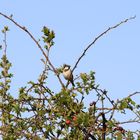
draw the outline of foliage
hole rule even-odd
[[[90,139],[97,140],[110,140],[114,139],[118,140],[125,139],[132,140],[136,138],[140,140],[140,131],[138,130],[134,132],[130,130],[126,130],[123,126],[123,124],[132,123],[140,123],[140,105],[135,102],[132,98],[134,95],[138,95],[140,92],[135,92],[126,97],[126,98],[114,100],[110,99],[106,90],[102,90],[99,85],[95,81],[95,72],[91,71],[88,73],[80,73],[75,79],[76,86],[72,87],[68,84],[69,85],[64,85],[59,76],[62,72],[62,68],[55,68],[52,64],[49,58],[49,50],[54,44],[55,33],[47,27],[43,27],[42,31],[43,35],[42,37],[45,45],[44,46],[43,54],[45,58],[42,60],[44,64],[44,68],[42,72],[39,77],[37,82],[29,81],[26,86],[24,86],[19,89],[18,98],[14,98],[10,92],[10,86],[12,75],[9,71],[12,65],[9,61],[6,54],[7,45],[6,44],[6,34],[9,30],[6,25],[2,31],[4,35],[4,41],[6,45],[2,46],[4,51],[0,64],[0,68],[1,72],[0,77],[0,98],[1,96],[0,107],[1,111],[0,118],[1,125],[0,130],[0,134],[4,140],[30,139],[37,140],[45,139],[56,140],[81,140],[85,139],[86,140]],[[60,82],[61,91],[55,92],[47,86],[46,80],[49,76],[48,73],[49,71],[55,74],[56,77]],[[128,110],[136,117],[129,119],[128,121],[127,117],[125,122],[121,122],[115,117],[115,113],[120,113],[120,115],[126,114]],[[84,98],[89,95],[94,100],[87,106],[85,105]],[[14,21],[18,27],[22,28],[26,32],[30,35],[30,32],[26,28],[21,26]],[[41,47],[36,40],[35,41],[39,48]],[[31,34],[30,38],[34,40]],[[8,19],[13,20],[10,16]],[[108,108],[107,101],[110,105]]]

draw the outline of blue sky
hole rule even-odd
[[[49,1],[43,0],[27,0],[21,1],[17,0],[11,1],[5,0],[0,2],[0,11],[8,15],[13,14],[13,18],[22,25],[27,27],[30,32],[38,39],[42,36],[41,30],[44,25],[54,30],[56,34],[55,43],[51,51],[50,57],[54,65],[58,67],[66,63],[74,67],[74,64],[85,48],[94,38],[109,27],[114,25],[124,19],[136,15],[136,19],[129,22],[113,30],[97,41],[95,45],[91,47],[78,66],[73,75],[77,75],[82,72],[88,72],[92,70],[96,72],[96,83],[100,84],[101,88],[108,90],[108,94],[112,99],[122,98],[136,91],[140,91],[139,82],[140,84],[140,54],[139,56],[140,48],[139,34],[140,32],[140,7],[139,9],[140,1],[138,0],[131,1],[125,0],[120,0],[114,1],[110,0],[104,1],[98,0],[72,0],[68,1],[64,0],[55,1],[53,0]],[[13,86],[11,90],[16,97],[17,93],[15,90],[24,85],[31,80],[37,81],[37,78],[43,68],[40,59],[42,56],[39,50],[31,39],[27,35],[6,19],[0,17],[0,30],[3,26],[8,25],[10,29],[7,39],[8,43],[8,57],[13,64],[12,71],[15,77],[13,79],[12,84]],[[52,78],[48,83],[49,86],[53,87],[59,83]],[[2,44],[3,37],[0,33],[0,44]],[[89,96],[85,102],[90,102]]]

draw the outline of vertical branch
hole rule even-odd
[[[4,45],[4,54],[6,57],[7,53],[7,44],[6,39],[7,41],[7,35],[5,31],[4,33],[4,41],[3,39]]]
[[[106,123],[105,125],[106,122],[104,110],[103,107],[104,109],[104,95],[103,93],[101,97],[102,109],[103,109],[101,114],[102,116],[102,126],[103,124],[102,129],[102,140],[105,140],[105,138],[106,132],[105,134],[106,128]]]
[[[4,31],[4,39],[3,42],[4,42],[4,57],[5,59],[4,59],[4,73],[5,73],[5,76],[4,76],[4,84],[6,88],[6,79],[7,79],[7,76],[6,76],[8,73],[6,68],[6,60],[7,60],[7,41],[6,40],[7,40],[7,34],[6,34],[6,30]],[[7,31],[8,31],[8,30]],[[5,91],[6,92],[6,91]],[[6,94],[6,93],[5,94]]]
[[[103,123],[102,136],[102,140],[105,140],[106,138],[106,120],[105,115],[102,111],[102,117]]]
[[[6,85],[7,87],[7,79],[8,71],[6,67],[7,63],[6,60],[7,62],[7,53],[6,55],[7,49],[7,41],[6,43],[7,37],[6,32],[8,31],[8,27],[4,27],[4,29],[2,31],[4,35],[4,41],[3,39],[4,45],[4,51],[2,59],[2,62],[0,63],[3,63],[3,68],[2,66],[3,70],[2,71],[3,75],[2,73],[3,78],[2,76],[3,80],[3,84],[2,91],[0,97],[1,95],[1,104],[2,108],[1,113],[1,117],[4,118],[4,114],[5,112],[4,108],[4,104],[6,96],[7,90]],[[1,124],[2,122],[2,128],[6,127],[5,126],[5,123],[3,119],[2,120]],[[5,134],[3,130],[1,133],[2,133],[2,136],[6,135]]]

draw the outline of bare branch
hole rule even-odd
[[[118,122],[115,124],[121,124],[134,123],[140,123],[140,120],[137,120],[133,119],[135,120],[130,120],[122,122]]]
[[[59,76],[54,66],[53,65],[44,51],[41,46],[31,33],[28,31],[26,27],[22,26],[19,24],[14,20],[10,17],[0,12],[0,16],[1,15],[7,19],[11,21],[18,27],[27,33],[35,43],[38,47],[46,59],[49,64],[53,70],[53,71],[57,77],[60,83],[63,88],[65,87],[63,83],[62,82],[62,81]]]
[[[135,95],[140,94],[140,92],[135,92],[131,94],[127,97],[131,97]]]
[[[99,39],[104,35],[113,29],[114,29],[121,25],[122,24],[123,24],[129,21],[130,20],[134,19],[137,17],[135,16],[128,18],[113,26],[108,28],[108,29],[103,32],[96,37],[86,48],[82,54],[78,59],[73,68],[72,71],[74,71],[80,61],[85,54],[91,46],[95,44],[98,39]]]

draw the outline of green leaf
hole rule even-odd
[[[9,31],[9,30],[8,26],[5,26],[4,29],[5,31]]]

